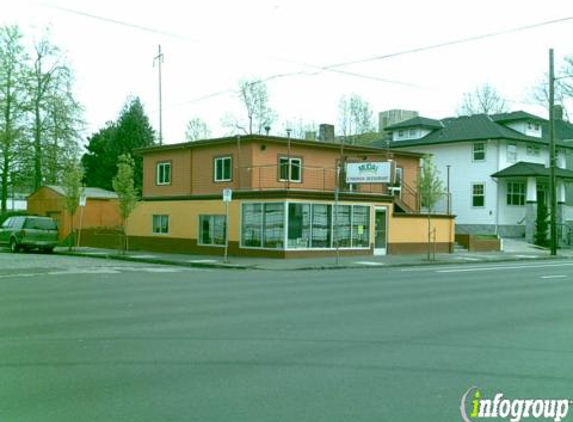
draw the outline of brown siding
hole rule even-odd
[[[180,195],[187,195],[191,194],[191,150],[187,149],[176,149],[178,150],[160,151],[144,155],[143,160],[143,197],[150,197]],[[156,165],[161,162],[171,162],[171,184],[167,185],[156,185]]]
[[[47,216],[54,218],[58,223],[60,240],[67,237],[72,228],[71,220],[68,212],[65,207],[65,201],[63,196],[48,187],[42,187],[28,198],[28,213],[36,215]],[[82,214],[81,208],[79,206],[73,218],[73,223],[74,229],[78,229],[80,224],[80,216],[81,220],[82,228],[108,227],[109,228],[121,226],[121,220],[119,214],[117,199],[98,199],[88,198]]]

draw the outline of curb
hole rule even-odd
[[[124,255],[108,253],[100,254],[96,254],[68,251],[58,251],[54,253],[59,255],[124,261],[163,265],[197,268],[207,268],[227,270],[248,270],[271,271],[304,271],[327,270],[368,269],[376,269],[405,267],[454,265],[489,264],[504,262],[529,262],[543,260],[557,260],[568,259],[571,257],[563,256],[544,256],[524,258],[514,257],[504,257],[492,259],[485,259],[478,261],[461,261],[449,259],[445,260],[408,262],[396,263],[384,263],[380,265],[359,265],[355,264],[347,265],[317,265],[301,266],[289,268],[281,267],[277,268],[258,264],[244,265],[219,262],[215,263],[201,262],[189,262],[158,258],[140,258]]]

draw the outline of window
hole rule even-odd
[[[225,245],[226,237],[226,216],[222,215],[200,215],[199,220],[199,245]]]
[[[472,206],[475,207],[483,207],[485,204],[485,185],[482,183],[476,183],[472,185]]]
[[[219,158],[215,158],[214,163],[214,181],[217,182],[232,181],[232,161],[231,157],[221,157]]]
[[[473,160],[476,161],[485,161],[486,153],[486,146],[484,142],[477,142],[473,144]]]
[[[331,248],[332,216],[332,206],[323,204],[313,204],[312,209],[312,223],[311,246],[313,248]]]
[[[369,247],[369,232],[370,212],[370,208],[367,206],[352,206],[352,247],[359,248],[365,247],[363,248]]]
[[[265,203],[263,204],[243,204],[242,213],[241,245],[249,247],[261,247],[279,249],[284,248],[284,221],[285,203]]]
[[[242,245],[249,247],[262,247],[262,225],[263,219],[262,210],[263,204],[244,204],[242,210],[242,226],[241,230],[242,236]]]
[[[517,160],[517,145],[515,144],[507,144],[506,149],[506,158],[508,162],[516,162]]]
[[[532,145],[527,145],[526,149],[528,157],[529,156],[539,156],[540,154],[540,147],[537,145],[536,145],[530,144]]]
[[[171,182],[171,162],[161,162],[157,163],[156,170],[156,185],[169,185]]]
[[[417,129],[410,129],[409,132],[409,137],[415,137],[413,138],[417,137]]]
[[[310,204],[290,203],[288,206],[288,248],[296,249],[297,248],[310,248],[311,216],[311,208]]]
[[[507,182],[507,205],[521,206],[525,205],[526,191],[526,187],[525,182]]]
[[[346,248],[351,247],[351,206],[345,205],[339,205],[338,207],[334,207],[333,211],[335,215],[334,234],[333,239],[335,242],[334,246],[336,246],[336,240],[339,247]]]
[[[167,234],[169,231],[169,216],[167,215],[153,215],[153,233],[156,234]]]
[[[290,158],[290,166],[289,163],[289,157],[279,157],[279,180],[281,181],[302,182],[302,160],[299,158]]]

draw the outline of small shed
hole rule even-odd
[[[118,197],[115,192],[93,187],[84,187],[83,192],[86,198],[86,204],[82,211],[79,206],[73,217],[73,228],[77,230],[80,226],[80,219],[82,229],[99,228],[116,228],[121,225],[121,221],[119,213]],[[65,207],[65,191],[62,186],[54,185],[45,185],[37,190],[28,197],[28,213],[38,215],[54,218],[58,223],[60,239],[64,239],[70,234],[72,227],[70,216]]]

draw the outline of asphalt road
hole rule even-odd
[[[502,391],[506,397],[573,398],[573,261],[486,265],[382,269],[281,272],[212,270],[166,267],[74,257],[0,253],[0,421],[27,421],[226,421],[270,422],[339,421],[460,421],[460,400],[466,389],[477,385],[487,397]]]

